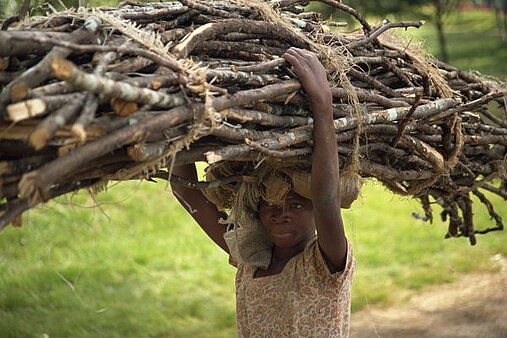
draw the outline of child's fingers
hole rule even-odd
[[[298,51],[295,48],[291,47],[283,54],[292,57],[291,61],[292,60],[297,60],[301,62],[302,58]],[[283,58],[283,55],[282,56]]]
[[[316,54],[310,51],[293,47],[290,47],[286,53],[293,56],[297,58],[302,65],[303,65],[305,70],[310,71],[320,72],[325,70],[323,66],[318,58]]]
[[[305,49],[303,49],[295,47],[291,47],[286,51],[288,51],[304,55],[313,54],[312,52]]]
[[[311,71],[312,68],[314,68],[315,61],[310,58],[312,57],[308,55],[302,50],[292,49],[287,52],[287,54],[292,56],[296,60],[299,62],[297,65],[291,64],[294,66],[301,64],[301,70],[306,72]]]
[[[290,47],[288,51],[306,60],[311,62],[318,61],[318,58],[315,53],[305,49],[295,48],[297,47]]]
[[[305,50],[293,47],[291,47],[285,52],[301,60],[307,60],[305,61],[311,60],[313,53],[310,52]]]
[[[282,59],[283,58],[293,66],[296,71],[301,70],[306,68],[302,63],[299,57],[288,51],[282,55]]]

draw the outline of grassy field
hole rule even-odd
[[[94,199],[84,193],[32,211],[25,218],[25,225],[19,229],[9,227],[0,234],[0,337],[84,337],[233,337],[235,328],[234,295],[234,269],[228,265],[226,255],[216,248],[178,205],[164,183],[120,183]],[[420,209],[415,201],[395,197],[378,185],[368,184],[354,207],[344,213],[349,238],[352,242],[358,263],[353,293],[353,310],[358,310],[370,304],[393,304],[429,285],[453,281],[463,273],[475,271],[492,271],[499,268],[491,257],[497,254],[507,254],[506,233],[495,233],[480,238],[477,246],[471,248],[465,239],[442,240],[446,225],[439,222],[429,225],[413,219],[409,214]],[[486,225],[489,221],[483,209],[476,213],[477,225]],[[507,209],[500,207],[506,202],[494,199],[503,217],[507,219]]]
[[[52,337],[70,337],[111,336],[123,337],[160,336],[170,337],[213,336],[217,333],[225,337],[234,335],[233,269],[227,265],[227,256],[213,246],[172,198],[170,191],[165,191],[165,184],[145,184],[140,186],[136,184],[122,184],[97,197],[100,208],[89,208],[96,203],[86,194],[31,212],[26,219],[26,225],[20,229],[9,228],[0,237],[1,256],[0,263],[0,336],[39,337],[45,333]]]

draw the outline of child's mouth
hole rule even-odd
[[[272,233],[272,236],[275,238],[279,239],[283,239],[288,238],[292,236],[292,233],[286,232],[282,233]]]

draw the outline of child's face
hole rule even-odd
[[[313,213],[313,206],[312,201],[303,197],[292,191],[287,194],[287,195],[282,205],[270,205],[266,202],[262,201],[259,206],[259,213],[261,222],[264,226],[276,246],[281,247],[289,247],[297,245],[303,241],[308,241],[314,235],[315,227]]]

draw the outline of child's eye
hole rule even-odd
[[[298,203],[291,203],[291,208],[298,209],[302,208],[303,207],[302,204]]]

